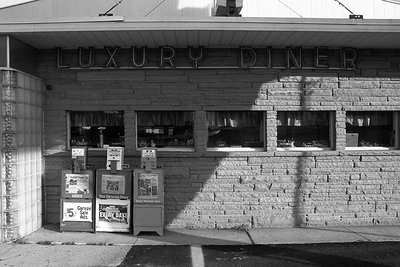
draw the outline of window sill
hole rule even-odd
[[[324,148],[316,147],[291,147],[287,148],[277,148],[277,151],[332,151],[332,149],[328,147]]]
[[[396,150],[396,148],[392,147],[346,147],[345,150],[348,151],[370,151],[387,150]]]
[[[207,148],[207,151],[214,151],[231,152],[251,152],[253,151],[258,152],[262,152],[266,150],[263,148],[259,148],[241,147],[219,147],[217,148]]]
[[[87,147],[88,151],[107,151],[108,148],[121,147],[127,149],[123,146],[109,146],[105,145],[104,147],[97,147],[99,148],[93,147]],[[74,148],[85,148],[85,146],[69,146],[71,147],[67,147],[67,151],[71,151],[73,147]]]
[[[155,148],[158,153],[158,151],[167,152],[195,152],[195,148],[193,147],[165,147],[161,148]],[[141,147],[143,148],[139,148],[136,150],[141,151],[143,149],[148,149],[153,147]]]

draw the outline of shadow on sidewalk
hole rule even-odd
[[[275,246],[271,245],[225,246],[202,246],[202,255],[205,266],[300,266],[396,266],[400,249],[392,244],[386,244],[381,249],[377,249],[376,244],[364,243],[358,243],[356,244],[329,244],[317,245],[313,244],[307,245],[283,245]],[[138,247],[133,247],[127,254],[120,266],[193,266],[197,255],[187,246],[140,246]],[[387,255],[389,250],[392,255]]]

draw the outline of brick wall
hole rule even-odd
[[[195,152],[158,152],[158,164],[165,169],[165,224],[170,227],[209,228],[226,228],[394,224],[400,224],[398,211],[400,206],[400,151],[345,151],[345,121],[346,111],[358,110],[363,111],[400,110],[400,88],[399,51],[363,50],[358,52],[358,70],[279,70],[275,69],[221,70],[56,70],[55,51],[42,51],[40,68],[41,76],[52,89],[46,92],[45,119],[45,140],[46,222],[59,223],[60,169],[70,168],[70,152],[66,151],[66,110],[124,110],[125,121],[126,161],[133,167],[138,167],[140,154],[136,151],[135,110],[195,110]],[[206,133],[205,114],[206,110],[256,110],[265,112],[266,131],[265,152],[206,152]],[[335,113],[335,151],[298,152],[284,152],[276,150],[276,112],[284,110],[327,110]],[[90,151],[89,162],[94,168],[104,168],[106,151]],[[226,57],[230,56],[231,51],[227,51]]]

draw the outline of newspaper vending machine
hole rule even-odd
[[[87,147],[73,147],[71,152],[72,160],[72,170],[61,170],[61,187],[60,210],[60,231],[94,232],[94,202],[94,172],[87,169]]]
[[[131,212],[132,178],[132,171],[123,169],[124,148],[120,147],[110,147],[107,151],[107,164],[106,169],[100,169],[96,171],[96,221],[95,230],[105,232],[131,232]]]
[[[133,233],[135,236],[142,231],[152,231],[156,232],[161,236],[163,235],[164,219],[164,173],[161,168],[157,168],[156,161],[156,149],[150,148],[144,148],[141,152],[141,168],[139,168],[134,170],[133,201]]]

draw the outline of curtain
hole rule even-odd
[[[380,126],[391,125],[392,123],[392,113],[390,112],[347,112],[346,119],[346,123],[347,123],[353,126]]]
[[[305,112],[299,111],[288,111],[286,112],[278,112],[277,121],[277,126],[318,126],[329,125],[329,112],[321,112],[303,111]]]
[[[146,111],[142,112],[137,112],[138,127],[148,126],[150,127],[159,126],[186,126],[193,125],[193,112],[183,111]]]
[[[71,111],[70,116],[71,126],[81,126],[79,127],[88,126],[94,127],[103,126],[124,126],[123,112],[121,111]]]
[[[261,113],[257,112],[233,111],[223,111],[219,112],[217,111],[215,112],[207,112],[207,123],[208,127],[252,127],[260,125],[261,121],[260,117]]]

